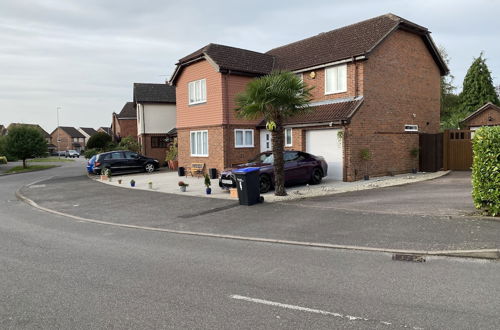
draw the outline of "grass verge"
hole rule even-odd
[[[59,165],[28,165],[28,167],[26,168],[21,167],[23,166],[17,166],[10,169],[4,172],[6,174],[10,174],[27,172],[38,171],[52,168],[57,167],[59,167]]]
[[[75,159],[61,158],[60,159],[57,157],[49,157],[45,158],[36,158],[28,160],[30,162],[73,162],[74,160]]]

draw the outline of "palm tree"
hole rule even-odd
[[[274,160],[275,195],[280,196],[285,196],[286,192],[284,186],[284,160],[283,156],[284,146],[284,132],[283,123],[285,119],[307,111],[308,105],[312,98],[311,91],[313,87],[307,87],[297,75],[291,72],[281,72],[277,71],[262,77],[255,79],[248,83],[246,90],[236,96],[236,100],[237,108],[235,109],[239,117],[247,119],[253,119],[264,118],[266,122],[266,126],[272,133],[272,148]]]

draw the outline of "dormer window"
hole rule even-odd
[[[345,92],[347,91],[347,64],[340,65],[334,66],[325,69],[325,94],[331,94]]]
[[[202,80],[193,81],[188,83],[189,99],[189,105],[192,105],[206,102],[206,79],[200,79]]]

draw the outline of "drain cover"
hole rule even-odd
[[[426,261],[424,257],[420,255],[406,254],[393,254],[392,259],[392,260],[399,261],[421,262],[425,262]]]

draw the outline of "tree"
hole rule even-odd
[[[102,132],[98,132],[98,133],[93,134],[89,139],[87,143],[86,148],[91,149],[100,149],[102,150],[106,148],[111,141],[111,136],[106,133]]]
[[[140,151],[140,147],[139,144],[136,139],[135,140],[132,136],[128,136],[124,138],[123,138],[118,145],[119,150],[120,149],[127,150],[135,152],[139,152]]]
[[[458,128],[458,123],[463,117],[460,111],[459,104],[460,106],[459,96],[455,92],[456,88],[453,83],[454,77],[450,72],[444,76],[441,77],[441,105],[440,109],[441,117],[441,128],[447,129]],[[445,48],[440,45],[439,50],[441,56],[448,66],[450,62],[450,58]]]
[[[284,146],[284,129],[283,124],[285,119],[299,114],[308,110],[308,104],[311,100],[312,96],[310,92],[312,88],[308,88],[296,75],[290,72],[274,72],[270,74],[253,80],[246,85],[246,90],[236,96],[236,101],[237,107],[235,110],[239,117],[247,119],[256,119],[264,117],[267,124],[267,128],[272,132],[272,145],[274,161],[275,195],[280,196],[285,196],[286,192],[284,186],[284,160],[283,156]]]
[[[6,141],[6,153],[23,160],[23,168],[27,168],[26,159],[45,155],[48,151],[47,143],[42,133],[37,128],[24,125],[17,125],[9,129]]]
[[[492,102],[493,104],[500,105],[499,97],[498,96],[493,85],[491,74],[486,64],[486,61],[483,57],[483,53],[481,53],[479,57],[475,59],[468,70],[463,83],[463,89],[460,95],[460,104],[462,112],[466,116],[473,112],[488,102]]]

